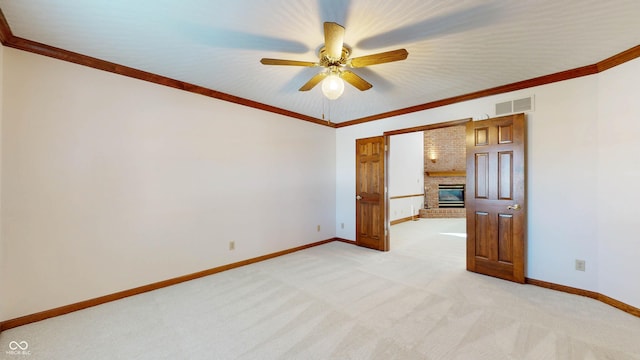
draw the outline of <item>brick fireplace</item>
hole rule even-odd
[[[420,217],[433,218],[457,218],[466,216],[466,211],[464,207],[451,207],[450,204],[441,206],[439,196],[441,192],[439,187],[446,188],[453,185],[465,187],[466,178],[466,135],[465,126],[455,126],[424,131],[424,164],[425,176],[424,180],[426,197],[425,208],[420,210]]]

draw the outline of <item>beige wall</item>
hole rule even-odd
[[[4,107],[2,129],[2,239],[4,246],[2,320],[28,314],[334,237],[335,224],[335,130],[330,128],[8,48],[4,48]],[[229,251],[229,241],[235,241],[235,251]]]
[[[2,225],[3,221],[2,214],[2,188],[1,184],[2,178],[2,136],[1,136],[3,125],[3,89],[4,80],[3,76],[4,72],[4,46],[0,46],[0,292],[10,291],[6,285],[6,280],[5,280],[7,271],[5,267],[6,260],[5,259],[5,245],[2,233]],[[0,320],[4,319],[4,316],[6,312],[5,296],[0,296]]]

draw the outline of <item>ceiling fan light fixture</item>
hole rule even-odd
[[[345,68],[357,68],[403,60],[407,59],[408,53],[406,49],[400,49],[362,56],[350,59],[351,49],[344,44],[344,27],[334,22],[324,22],[324,36],[325,42],[318,52],[318,62],[264,58],[259,61],[265,65],[282,65],[325,68],[317,73],[298,90],[307,92],[322,82],[322,92],[325,97],[331,100],[339,98],[343,94],[345,81],[360,91],[365,91],[371,89],[373,85],[352,71]]]
[[[322,92],[324,96],[331,100],[334,100],[338,98],[343,94],[344,90],[344,81],[340,77],[338,73],[333,72],[327,76],[323,81],[322,86]]]

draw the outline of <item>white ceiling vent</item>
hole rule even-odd
[[[534,107],[534,95],[528,97],[499,103],[496,104],[495,107],[496,116],[507,115],[507,114],[518,113],[533,111]]]

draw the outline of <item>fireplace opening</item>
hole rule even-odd
[[[465,208],[464,198],[465,184],[456,184],[452,185],[446,184],[438,184],[438,200],[440,208]]]

